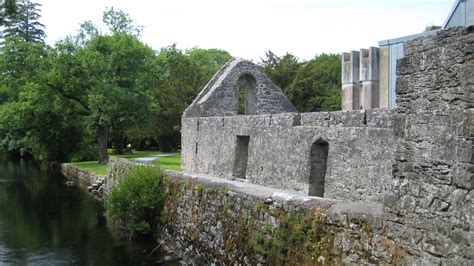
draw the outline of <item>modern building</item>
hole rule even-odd
[[[381,108],[392,109],[396,107],[396,78],[397,60],[404,57],[404,45],[406,41],[435,34],[438,30],[431,31],[385,40],[379,42],[379,47],[372,47],[342,54],[342,109],[347,110]],[[474,25],[474,0],[456,0],[445,22],[442,27],[442,29],[459,26],[466,26]]]

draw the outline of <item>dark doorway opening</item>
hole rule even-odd
[[[239,178],[244,179],[246,178],[246,174],[248,161],[248,152],[250,136],[237,136],[236,143],[235,152],[234,169],[234,178]]]
[[[325,140],[319,139],[313,143],[311,147],[310,162],[309,192],[309,196],[314,196],[323,197],[324,195],[325,178],[327,169],[327,164],[329,145]]]

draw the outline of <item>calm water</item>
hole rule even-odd
[[[39,169],[31,162],[23,160],[10,160],[0,155],[0,265],[105,265],[116,265],[137,264],[138,261],[133,261],[122,246],[114,240],[105,225],[99,204],[91,197],[78,187],[69,187],[65,185],[66,179],[57,173]]]

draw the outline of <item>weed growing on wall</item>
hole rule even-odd
[[[206,250],[225,264],[232,264],[245,261],[251,264],[257,264],[265,262],[271,265],[311,265],[320,264],[325,258],[329,261],[327,232],[324,231],[326,217],[321,211],[315,210],[285,212],[281,208],[268,205],[259,200],[249,204],[245,201],[241,200],[226,187],[222,188],[212,187],[208,188],[190,179],[182,182],[169,182],[169,195],[166,202],[166,227],[172,231],[177,228],[190,244]],[[218,228],[214,237],[222,239],[222,245],[213,245],[212,248],[199,240],[199,233],[205,233],[207,237],[214,238],[209,233],[210,228],[204,228],[212,225],[203,222],[209,219],[223,226]],[[180,231],[179,220],[183,217],[192,222]],[[270,222],[269,217],[274,217],[274,222]],[[210,219],[209,215],[216,218]]]
[[[110,193],[106,198],[106,215],[109,220],[113,222],[117,222],[123,225],[133,233],[149,234],[159,224],[167,194],[167,178],[160,171],[159,167],[153,166],[133,166],[133,167],[125,173],[120,183],[112,189]]]

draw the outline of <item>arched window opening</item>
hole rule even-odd
[[[252,75],[248,74],[244,74],[238,79],[237,84],[237,94],[236,96],[237,102],[236,106],[237,110],[237,114],[242,115],[246,114],[247,115],[252,115],[256,114],[256,88],[257,84],[255,79]]]
[[[328,142],[321,139],[319,139],[313,143],[311,147],[310,162],[309,190],[308,193],[309,196],[313,196],[324,197],[325,176],[326,178],[327,165],[329,146]]]

